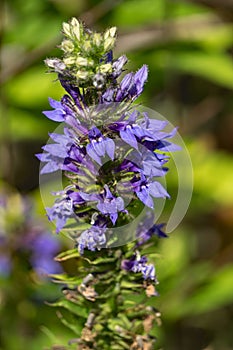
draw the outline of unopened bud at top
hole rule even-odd
[[[72,18],[70,23],[72,27],[79,27],[80,25],[78,20],[74,17]]]
[[[64,22],[62,25],[64,34],[67,36],[70,36],[71,34],[70,29],[70,25],[68,23]]]
[[[93,36],[93,44],[97,46],[98,48],[102,43],[102,37],[100,33],[94,33]]]
[[[73,17],[68,23],[63,23],[63,32],[64,38],[60,46],[63,52],[63,56],[62,59],[57,59],[47,60],[46,63],[49,67],[50,71],[54,71],[60,74],[59,80],[63,75],[65,79],[72,79],[72,84],[76,84],[79,86],[86,87],[92,80],[94,88],[101,89],[107,84],[111,76],[117,77],[120,73],[125,62],[124,58],[114,63],[113,58],[111,56],[111,51],[114,46],[116,38],[116,27],[110,28],[103,33],[93,32],[84,28],[83,24]]]
[[[79,41],[81,36],[82,26],[76,18],[72,18],[72,20],[68,23],[64,22],[63,25],[63,30],[64,34],[70,38],[77,39]]]
[[[79,40],[80,40],[80,25],[77,19],[76,18],[72,18],[71,22],[70,23],[71,29],[74,36]]]
[[[115,38],[109,37],[105,40],[104,45],[104,49],[107,51],[113,48],[113,47],[115,43]]]
[[[109,29],[105,32],[104,37],[104,39],[110,38],[114,38],[115,37],[117,28],[115,27],[113,27]]]

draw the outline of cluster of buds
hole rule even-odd
[[[96,81],[101,80],[102,74],[106,80],[110,74],[114,72],[114,67],[108,54],[109,52],[114,46],[116,38],[116,27],[113,27],[107,30],[103,34],[86,30],[82,24],[75,17],[68,23],[63,23],[63,29],[64,39],[61,44],[60,47],[63,52],[63,56],[62,59],[53,58],[51,59],[46,59],[45,61],[50,70],[63,75],[71,82],[73,81],[74,84],[78,82],[79,86],[85,87],[90,86],[91,82],[95,87]],[[98,57],[103,57],[103,60],[100,62]]]

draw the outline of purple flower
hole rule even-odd
[[[138,96],[143,92],[143,88],[146,81],[148,77],[148,67],[145,65],[143,65],[136,73],[134,76],[134,82],[136,86],[137,96]]]
[[[101,99],[101,103],[105,105],[107,104],[105,103],[110,103],[114,102],[115,90],[114,88],[110,88],[108,89],[102,94]]]
[[[144,85],[147,79],[148,75],[148,67],[144,64],[135,74],[131,73],[126,74],[124,78],[122,80],[120,84],[120,86],[116,94],[115,102],[120,102],[124,100],[134,100],[142,93]]]
[[[84,249],[86,248],[89,250],[94,251],[97,249],[101,249],[101,247],[105,245],[106,241],[106,237],[105,235],[106,229],[107,228],[103,227],[92,226],[92,227],[82,233],[78,239],[78,249],[81,255],[82,254],[84,253]]]
[[[122,140],[137,150],[138,150],[140,144],[141,144],[150,150],[153,151],[157,149],[161,151],[173,151],[181,149],[167,140],[169,138],[173,137],[176,132],[176,129],[172,130],[170,133],[161,131],[167,124],[167,122],[151,119],[148,118],[146,113],[143,113],[143,119],[138,111],[134,110],[127,118],[127,113],[117,121],[108,125],[108,128],[112,131],[118,133]],[[165,157],[161,155],[156,156],[160,160]]]
[[[65,160],[64,162],[63,169],[64,170],[75,173],[80,175],[84,175],[86,177],[86,181],[84,182],[87,182],[87,178],[88,176],[86,170],[87,170],[92,173],[93,177],[98,175],[98,170],[95,163],[93,161],[90,156],[86,154],[86,148],[75,144],[73,144],[69,150],[68,152],[68,156]]]
[[[153,264],[147,264],[148,259],[144,256],[141,257],[138,251],[130,258],[132,259],[126,260],[126,259],[122,261],[121,266],[122,269],[136,273],[140,273],[141,272],[143,277],[146,281],[148,279],[152,280],[156,280],[155,272],[155,268]]]
[[[58,170],[62,170],[64,167],[64,162],[65,160],[68,156],[68,152],[71,146],[73,141],[71,137],[69,135],[65,135],[53,133],[49,135],[56,143],[52,144],[48,144],[42,147],[44,151],[44,153],[38,154],[36,154],[37,158],[42,162],[46,162],[47,164],[42,168],[41,173],[42,174],[54,172]]]
[[[54,100],[51,98],[49,98],[49,102],[51,107],[55,109],[54,110],[48,111],[44,111],[43,114],[48,118],[54,121],[61,122],[62,122],[65,120],[65,116],[66,114],[64,110],[61,102]]]
[[[152,176],[160,177],[165,175],[168,170],[168,168],[163,167],[164,163],[166,163],[168,159],[167,155],[161,157],[155,153],[148,150],[144,147],[139,147],[139,151],[135,151],[131,152],[130,157],[137,166],[138,167],[138,171],[142,172],[144,175],[154,177]]]
[[[144,118],[139,122],[140,126],[143,130],[144,134],[139,137],[140,142],[147,148],[152,151],[156,150],[157,149],[161,151],[165,151],[168,152],[180,150],[180,147],[168,141],[167,139],[171,138],[176,134],[177,130],[175,127],[171,132],[167,132],[161,131],[167,124],[167,123],[168,122],[159,120],[153,119],[148,118],[147,113],[144,113]]]
[[[116,173],[119,172],[137,173],[139,173],[141,170],[141,166],[135,163],[134,162],[134,161],[128,159],[124,159],[122,162],[115,170]]]
[[[77,133],[83,135],[83,134],[87,134],[87,129],[85,123],[81,124],[79,120],[77,118],[73,109],[73,104],[72,100],[69,95],[64,95],[61,101],[62,102],[58,101],[51,99],[53,98],[49,98],[50,106],[55,109],[54,110],[44,111],[43,114],[48,118],[54,121],[59,122],[66,122],[66,124],[70,125]],[[80,109],[79,112],[79,116],[83,119],[85,115],[82,109]]]
[[[103,136],[99,129],[97,127],[93,127],[89,132],[89,134],[88,134],[90,142],[86,147],[87,152],[90,157],[94,159],[97,163],[101,165],[101,156],[105,156],[106,152],[107,154],[112,160],[114,159],[115,145],[113,140],[107,137]]]
[[[124,209],[124,202],[122,198],[120,197],[114,197],[110,191],[108,186],[106,185],[104,186],[105,192],[103,198],[99,199],[99,201],[97,205],[97,209],[104,215],[109,214],[111,220],[113,224],[114,225],[118,217],[118,212],[126,212]]]
[[[116,78],[122,73],[122,69],[125,64],[126,64],[128,60],[126,56],[124,55],[123,55],[118,58],[118,59],[113,62],[112,67],[113,71],[112,75],[115,79]]]
[[[126,115],[118,121],[114,123],[109,125],[109,129],[115,132],[119,132],[121,139],[132,147],[136,149],[138,149],[138,143],[137,136],[143,136],[141,128],[136,122],[136,120],[139,114],[137,111],[133,111],[126,120],[121,120],[126,118]]]
[[[4,253],[1,253],[0,258],[0,277],[8,277],[10,275],[12,267],[12,264],[9,256]]]
[[[51,208],[46,208],[47,214],[50,221],[56,220],[56,232],[59,233],[64,226],[65,226],[66,222],[69,218],[73,218],[75,216],[74,209],[74,205],[77,204],[82,204],[86,202],[81,198],[77,192],[72,192],[74,191],[68,192],[63,191],[59,193],[55,193],[56,195],[58,194],[62,196],[56,200],[54,204]]]
[[[78,87],[71,83],[69,79],[67,77],[63,77],[62,74],[59,74],[58,77],[62,86],[68,93],[72,98],[79,110],[80,115],[84,116],[83,111],[83,110],[86,106],[83,95],[81,93],[79,87]],[[63,97],[63,99],[64,99],[65,96],[65,99],[67,102],[67,96],[70,100],[70,97],[66,95]],[[63,106],[66,106],[66,103],[63,103]]]
[[[155,224],[154,221],[154,214],[147,212],[145,219],[141,222],[139,224],[137,228],[136,236],[137,238],[137,244],[135,245],[139,246],[143,244],[149,240],[152,236],[156,236],[160,238],[165,238],[169,236],[163,231],[165,224]]]
[[[139,199],[147,206],[154,209],[154,205],[152,197],[159,198],[161,198],[170,197],[166,190],[163,187],[160,183],[156,181],[152,181],[151,179],[147,179],[143,173],[141,173],[141,178],[140,180],[134,179],[131,183],[136,194]]]
[[[46,232],[42,233],[39,233],[32,239],[30,248],[32,253],[30,260],[33,267],[38,274],[43,274],[60,273],[62,270],[59,264],[54,261],[54,255],[59,251],[60,245],[57,239]]]
[[[52,256],[58,252],[60,247],[60,244],[56,236],[53,236],[47,232],[42,232],[44,233],[38,233],[34,238],[31,243],[31,250],[32,248],[34,254],[36,254],[40,256],[44,255],[49,256],[51,255]]]
[[[138,149],[138,143],[135,134],[136,134],[136,130],[134,130],[139,128],[139,126],[135,124],[134,125],[126,124],[123,129],[119,132],[121,139],[131,146],[132,147],[136,149]]]
[[[50,274],[62,273],[62,269],[58,262],[57,264],[53,259],[55,258],[52,256],[48,256],[40,255],[42,256],[33,255],[30,260],[32,265],[34,269],[38,275],[43,276]]]
[[[84,146],[77,145],[75,140],[75,136],[70,129],[64,128],[64,134],[58,134],[54,133],[50,134],[51,139],[57,143],[46,144],[43,148],[44,152],[40,154],[36,154],[37,158],[42,162],[48,163],[42,168],[41,173],[42,174],[50,173],[59,170],[66,170],[75,173],[84,174],[83,169],[88,169],[95,175],[97,174],[97,170],[94,163],[92,162],[90,157],[86,155],[86,150]]]
[[[106,62],[107,63],[111,63],[113,60],[113,52],[111,49],[106,55],[105,63]]]
[[[109,216],[113,224],[115,224],[118,217],[118,212],[126,212],[128,211],[124,209],[124,202],[122,198],[113,196],[108,186],[105,183],[104,188],[104,193],[97,194],[95,193],[90,193],[90,194],[83,192],[80,191],[79,194],[83,200],[88,201],[97,202],[97,208],[101,213],[101,214]]]
[[[102,102],[113,102],[132,101],[136,99],[142,92],[143,88],[148,76],[148,69],[146,65],[144,65],[135,73],[129,73],[125,75],[118,87],[114,88],[111,87],[106,89],[103,93],[101,98]],[[123,66],[127,61],[126,56],[121,56],[118,60],[113,63],[113,71],[112,75],[114,79],[121,74]]]

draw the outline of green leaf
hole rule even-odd
[[[61,299],[61,300],[54,303],[49,303],[47,304],[53,307],[60,307],[64,308],[73,314],[75,314],[75,315],[83,318],[87,318],[89,313],[88,310],[84,307],[82,307],[70,301],[65,299]]]
[[[193,314],[197,314],[217,309],[222,306],[227,305],[233,302],[233,265],[230,265],[223,268],[219,271],[213,276],[208,284],[202,287],[190,298],[188,300],[186,305],[184,305],[184,312],[192,312]],[[192,306],[195,305],[195,307]]]
[[[119,318],[122,322],[123,326],[123,328],[125,328],[129,330],[131,329],[132,325],[128,318],[125,314],[121,313],[120,313],[116,316],[118,316],[118,320]]]
[[[55,260],[61,262],[61,261],[65,261],[73,258],[77,258],[80,257],[80,254],[77,249],[72,249],[61,253],[55,257]]]
[[[29,69],[22,74],[14,78],[14,83],[11,82],[5,85],[5,91],[11,103],[19,106],[32,107],[38,106],[41,108],[47,101],[49,95],[55,99],[60,99],[64,92],[60,85],[58,81],[54,82],[54,76],[45,74],[45,67],[37,67]],[[47,109],[51,109],[48,102]],[[38,123],[40,119],[40,115],[38,115]],[[37,86],[39,88],[34,88]]]
[[[70,320],[67,320],[59,311],[58,316],[59,318],[62,323],[68,328],[73,331],[76,335],[80,336],[81,334],[82,329],[82,325],[78,324],[77,322],[73,324]]]
[[[141,250],[141,255],[149,255],[149,257],[160,258],[161,258],[161,254],[155,252],[157,249],[155,245],[156,244],[151,245],[153,246],[147,247]]]
[[[146,294],[141,292],[140,296],[139,294],[132,294],[132,293],[129,295],[125,295],[128,294],[123,292],[122,294],[124,295],[124,304],[129,304],[129,306],[132,306],[138,303],[139,305],[139,303],[143,303],[146,299]]]
[[[49,329],[45,326],[44,325],[40,327],[41,331],[50,339],[51,343],[51,344],[55,344],[58,343],[58,339],[56,335]]]
[[[202,195],[202,200],[206,197],[210,199],[211,204],[217,203],[223,205],[233,205],[233,191],[232,180],[233,164],[233,160],[230,154],[220,151],[217,152],[213,151],[211,153],[208,147],[204,146],[203,143],[194,142],[188,145],[188,147],[192,160],[194,171],[195,184],[194,191],[197,193]],[[216,176],[210,176],[210,174],[214,174]]]
[[[211,55],[207,52],[199,52],[196,51],[192,52],[176,52],[172,58],[172,66],[177,69],[184,72],[189,73],[203,77],[215,83],[223,86],[229,88],[233,89],[233,67],[232,58],[226,54],[211,54]]]
[[[135,282],[130,282],[126,280],[122,280],[121,285],[122,288],[132,289],[133,288],[138,288],[142,287],[142,284],[134,283]]]
[[[53,122],[47,120],[39,113],[29,113],[28,111],[18,108],[13,108],[11,107],[7,109],[5,117],[9,124],[5,125],[1,124],[2,126],[0,132],[0,138],[10,138],[15,141],[25,139],[29,140],[36,139],[43,140],[47,134],[49,125],[53,126]]]
[[[72,285],[77,285],[82,282],[83,276],[78,278],[77,276],[69,277],[69,275],[65,274],[49,274],[48,276],[53,279],[53,282],[58,283]]]
[[[158,66],[162,69],[169,69],[191,74],[197,76],[202,77],[211,81],[218,85],[233,89],[233,65],[231,57],[227,54],[217,53],[211,53],[198,50],[194,51],[176,51],[157,50],[157,52],[148,56],[148,64],[158,70]]]
[[[91,227],[91,225],[89,224],[75,221],[74,223],[66,225],[62,230],[62,232],[69,233],[73,234],[72,233],[72,232],[83,231]],[[84,213],[84,210],[83,211]]]
[[[168,18],[181,17],[198,13],[206,12],[203,7],[191,4],[176,2],[172,0],[168,1],[160,0],[153,1],[149,0],[132,0],[130,1],[125,1],[118,5],[113,14],[112,22],[116,25],[122,27],[128,27],[132,26],[152,23],[162,21],[165,17]]]
[[[232,46],[233,41],[232,30],[233,29],[231,24],[225,24],[224,22],[224,24],[216,26],[210,26],[210,28],[203,28],[203,31],[198,31],[196,35],[196,33],[194,33],[194,39],[200,46],[206,50],[208,50],[210,55],[215,52],[218,51],[223,51]],[[190,40],[190,38],[187,39]]]
[[[84,260],[86,260],[89,264],[94,265],[98,265],[111,263],[115,261],[116,259],[115,257],[111,258],[100,257],[94,260],[91,260],[85,257],[84,256]]]

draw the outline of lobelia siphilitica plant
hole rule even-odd
[[[68,186],[55,193],[56,197],[53,207],[47,208],[48,219],[56,222],[56,232],[66,232],[75,241],[75,248],[57,255],[56,260],[63,262],[69,260],[73,267],[73,272],[52,276],[55,282],[63,284],[63,297],[52,305],[59,308],[58,316],[76,335],[64,349],[128,349],[153,349],[156,340],[154,327],[159,321],[159,312],[150,304],[151,297],[157,296],[156,286],[157,282],[154,264],[149,260],[155,257],[155,243],[158,238],[167,236],[163,229],[163,224],[154,223],[154,211],[155,199],[170,197],[158,179],[166,175],[167,169],[168,153],[178,148],[168,140],[175,134],[176,130],[169,132],[164,131],[167,122],[150,118],[134,102],[142,92],[148,76],[148,69],[145,64],[135,73],[124,74],[127,59],[125,55],[115,59],[112,52],[116,39],[116,28],[112,27],[101,34],[87,29],[74,17],[69,23],[63,23],[63,40],[60,47],[63,52],[62,58],[49,58],[44,61],[51,72],[57,73],[58,79],[66,92],[59,102],[49,98],[52,109],[43,113],[51,120],[61,123],[60,132],[50,134],[51,142],[43,147],[43,153],[36,155],[43,164],[41,175],[61,171]]]

